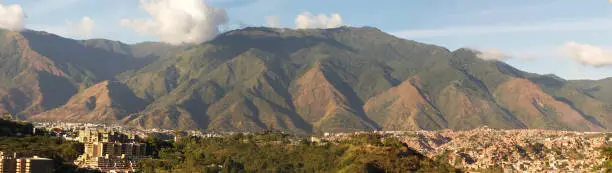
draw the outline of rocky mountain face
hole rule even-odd
[[[0,30],[0,112],[8,112],[22,119],[28,119],[33,115],[44,112],[63,105],[74,95],[100,82],[107,80],[116,80],[116,76],[123,72],[143,67],[173,51],[179,51],[182,47],[173,47],[168,45],[158,44],[144,45],[146,44],[129,45],[114,41],[100,39],[90,40],[71,40],[47,33],[27,30],[22,32],[16,32]],[[168,47],[165,52],[159,52],[157,46]]]
[[[612,80],[588,81],[569,81],[550,75],[540,75],[524,72],[498,61],[486,61],[477,58],[478,51],[466,49],[450,51],[442,47],[401,39],[369,27],[355,28],[344,27],[333,29],[294,30],[265,28],[249,28],[227,32],[208,42],[199,45],[178,47],[157,43],[146,43],[131,45],[105,40],[76,41],[44,33],[29,31],[19,33],[3,31],[0,43],[0,111],[7,111],[32,120],[53,120],[118,123],[147,128],[178,128],[226,131],[252,131],[275,129],[307,133],[327,131],[447,129],[469,129],[486,125],[490,127],[506,129],[523,128],[537,128],[588,131],[610,131],[612,127]]]
[[[122,83],[116,82],[105,81],[94,85],[76,94],[69,99],[66,104],[57,108],[29,117],[30,120],[41,121],[80,121],[85,120],[90,121],[111,123],[122,119],[126,116],[132,113],[135,113],[143,109],[146,104],[143,100],[135,96],[129,88]]]

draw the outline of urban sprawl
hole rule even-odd
[[[310,142],[321,143],[330,143],[350,140],[353,136],[363,134],[376,134],[382,141],[386,138],[397,138],[408,146],[426,156],[432,158],[440,159],[465,171],[475,172],[495,168],[510,172],[591,172],[606,159],[598,149],[603,146],[612,145],[612,134],[596,132],[582,132],[543,130],[505,130],[493,129],[486,127],[462,131],[445,130],[439,131],[384,131],[341,133],[326,133],[316,136],[309,137]],[[146,144],[142,142],[141,138],[153,135],[168,140],[176,140],[178,131],[163,129],[141,129],[85,123],[34,123],[36,129],[43,129],[49,131],[54,135],[69,140],[78,141],[84,144],[85,152],[73,163],[79,167],[99,170],[103,172],[135,172],[137,161],[148,157]],[[51,159],[42,158],[35,156],[19,157],[19,153],[6,153],[0,152],[0,172],[50,172]],[[184,136],[189,136],[205,138],[218,137],[235,133],[202,132],[203,131],[179,131]]]

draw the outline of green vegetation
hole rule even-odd
[[[191,48],[174,57],[157,61],[141,69],[122,77],[123,81],[140,97],[152,103],[145,110],[128,118],[128,124],[152,127],[200,129],[222,131],[262,131],[274,127],[285,131],[313,133],[320,131],[346,131],[369,130],[373,127],[390,130],[437,129],[469,129],[487,125],[494,128],[542,128],[580,130],[592,130],[599,126],[610,127],[612,120],[606,117],[612,110],[602,110],[603,106],[585,106],[564,101],[554,88],[560,86],[571,87],[561,93],[571,93],[579,88],[567,85],[573,81],[550,81],[550,77],[526,73],[499,61],[485,61],[478,58],[478,52],[468,49],[460,49],[452,52],[444,48],[397,38],[370,27],[355,28],[343,27],[324,30],[279,30],[268,28],[247,28],[228,32],[211,41]],[[558,117],[563,104],[568,105],[585,119],[581,125],[561,123]],[[514,102],[521,92],[528,96],[539,95],[550,95],[552,99],[533,105]],[[383,94],[400,85],[403,81],[417,88],[418,94],[403,96],[405,90],[396,90],[389,94]],[[537,84],[542,90],[531,89],[517,93],[507,88]],[[589,97],[585,94],[572,94],[570,101],[578,103]],[[401,97],[412,99],[422,97],[426,101],[416,104],[407,103]],[[378,96],[387,104],[365,105],[373,98]],[[317,98],[307,95],[302,95],[303,91],[317,91]],[[325,105],[299,104],[310,101],[330,104]],[[506,86],[508,82],[516,79],[528,79]],[[308,84],[321,84],[317,90],[312,89]],[[592,105],[597,105],[605,99],[596,98]],[[312,75],[319,71],[323,77]],[[583,124],[594,124],[590,128]],[[306,84],[299,81],[308,80]]]
[[[20,156],[34,156],[34,155],[47,158],[51,158],[55,161],[57,168],[65,164],[71,164],[77,157],[83,153],[84,146],[80,143],[71,141],[66,141],[56,137],[36,136],[28,136],[26,137],[6,137],[0,138],[0,151],[7,153],[16,153]]]
[[[18,119],[29,118],[34,114],[64,105],[68,99],[79,91],[101,81],[108,80],[115,80],[118,74],[129,70],[140,68],[159,58],[168,56],[185,48],[163,44],[147,43],[132,45],[125,44],[115,41],[97,39],[78,41],[43,32],[32,31],[12,32],[3,30],[0,34],[0,112],[12,112]]]
[[[129,45],[114,41],[98,39],[78,41],[34,31],[25,31],[20,33],[4,32],[0,40],[0,112],[12,112],[18,119],[39,120],[61,120],[67,117],[77,121],[120,123],[148,128],[183,129],[198,129],[220,131],[259,131],[275,129],[303,134],[324,131],[354,131],[378,129],[391,130],[406,130],[471,129],[485,125],[500,129],[523,128],[538,128],[589,131],[599,131],[612,128],[612,120],[608,116],[612,111],[611,79],[595,81],[567,81],[552,75],[540,75],[524,72],[498,61],[486,61],[479,58],[479,52],[469,49],[450,50],[441,47],[398,38],[371,27],[341,27],[332,29],[299,30],[264,28],[246,28],[227,32],[208,42],[189,46],[173,46],[160,43],[145,43]],[[114,84],[106,89],[95,90],[96,86],[107,80]],[[575,122],[567,123],[562,121],[561,114],[575,118]],[[92,95],[110,97],[92,99]]]
[[[596,167],[596,170],[602,170],[605,172],[612,172],[612,146],[608,146],[600,148],[600,151],[603,158],[606,159],[599,167]]]
[[[0,119],[0,137],[20,136],[31,135],[33,132],[33,128],[34,128],[32,124],[24,122],[16,122],[4,119]]]
[[[489,173],[503,173],[504,171],[503,167],[501,165],[497,164],[494,165],[486,169],[475,170],[476,172]]]
[[[161,148],[156,158],[144,160],[139,163],[139,171],[147,173],[160,172],[299,172],[345,172],[349,173],[364,172],[459,172],[449,165],[433,161],[421,155],[410,149],[397,140],[387,139],[382,142],[375,142],[372,136],[358,136],[349,142],[337,143],[312,143],[300,138],[276,132],[265,132],[267,133],[245,135],[241,134],[218,138],[184,138],[170,146]]]
[[[53,159],[55,164],[55,170],[59,173],[70,173],[75,172],[82,173],[97,172],[92,170],[82,169],[78,169],[72,163],[77,157],[83,153],[84,147],[82,143],[71,141],[66,141],[56,137],[44,136],[46,132],[37,129],[37,135],[32,135],[32,124],[5,120],[0,120],[0,127],[3,129],[10,129],[9,131],[3,130],[0,139],[0,151],[4,152],[8,155],[12,155],[12,153],[17,153],[19,157],[29,157],[36,156]],[[17,133],[23,134],[17,138]]]

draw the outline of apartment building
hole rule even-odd
[[[35,156],[31,158],[22,158],[16,159],[16,173],[51,173],[55,170],[53,170],[54,163],[52,159],[44,158],[42,158]]]
[[[0,173],[52,173],[54,168],[54,163],[52,159],[45,158],[41,158],[37,156],[32,157],[28,158],[18,158],[16,153],[9,155],[4,152],[0,152]]]
[[[12,173],[16,172],[16,158],[15,154],[11,155],[6,155],[6,153],[4,152],[0,152],[0,173]]]
[[[79,132],[79,140],[85,144],[85,152],[75,162],[76,166],[97,169],[98,169],[104,172],[131,172],[135,169],[137,161],[146,157],[146,144],[142,143],[137,143],[137,137],[114,132],[91,130],[84,130]]]

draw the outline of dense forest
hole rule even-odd
[[[139,171],[146,173],[177,172],[292,172],[345,172],[349,173],[368,172],[460,172],[449,165],[429,159],[413,150],[394,138],[382,140],[376,135],[363,135],[341,142],[322,142],[312,143],[307,140],[278,132],[267,132],[257,134],[237,134],[225,137],[207,138],[185,137],[174,143],[170,143],[152,139],[148,139],[148,143],[152,146],[156,146],[157,150],[152,150],[154,158],[143,160],[139,163]]]
[[[32,124],[25,122],[20,122],[12,121],[12,115],[7,113],[5,113],[1,115],[0,120],[0,137],[20,136],[24,136],[33,133],[33,128],[34,128]]]

